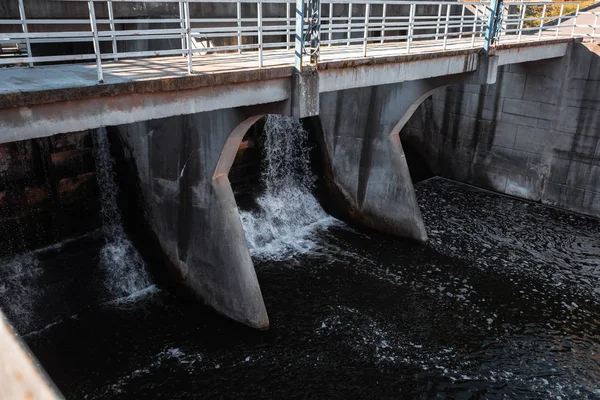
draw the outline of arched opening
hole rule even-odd
[[[404,137],[400,138],[400,134],[407,125],[415,113],[425,100],[431,97],[434,92],[441,87],[437,87],[426,92],[415,100],[409,107],[403,116],[394,128],[390,134],[390,140],[393,148],[401,148],[404,154],[412,182],[415,184],[435,176],[435,175],[423,151],[418,144]]]

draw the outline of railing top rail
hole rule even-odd
[[[463,1],[455,0],[451,1],[445,0],[445,1],[393,0],[320,0],[321,4],[368,4],[378,4],[409,5],[413,4],[422,5],[436,5],[440,4],[473,5],[489,4],[491,1]],[[263,3],[270,3],[295,4],[296,0],[52,0],[60,2],[81,2],[88,3],[89,1],[98,2],[126,3],[178,3],[182,2],[197,3],[248,3],[252,4]],[[575,2],[566,2],[560,4],[578,4]],[[530,4],[525,1],[524,3]]]
[[[440,1],[398,0],[321,0],[321,4],[379,4],[408,5],[412,4],[423,5],[454,4],[476,5],[489,4],[491,1],[462,1],[458,0],[450,1],[446,0]],[[177,3],[181,2],[198,3],[249,3],[253,4],[260,3],[295,3],[295,0],[52,0],[62,2],[105,2],[110,1],[113,3]],[[577,1],[569,1],[561,2],[549,0],[528,1],[526,0],[507,0],[503,4],[518,5],[546,5],[553,4],[576,5],[582,3]]]
[[[0,35],[0,66],[27,63],[31,67],[38,64],[96,59],[99,82],[103,81],[102,60],[142,57],[187,56],[188,73],[193,73],[194,59],[199,66],[211,61],[205,55],[222,54],[214,59],[235,63],[234,53],[243,54],[246,61],[253,51],[258,57],[258,68],[265,66],[263,60],[288,63],[291,58],[297,70],[302,71],[303,56],[310,56],[310,64],[318,62],[320,51],[341,51],[341,57],[351,56],[356,49],[341,50],[342,46],[362,45],[362,56],[366,57],[371,45],[375,54],[386,54],[392,50],[401,54],[417,51],[431,51],[484,46],[486,51],[494,44],[564,37],[589,37],[591,43],[600,31],[597,20],[592,24],[577,17],[600,14],[590,8],[582,10],[576,1],[476,0],[322,0],[318,1],[296,0],[50,0],[66,2],[79,2],[97,7],[88,7],[89,18],[26,19],[24,0],[11,0],[19,3],[19,19],[0,19],[3,31]],[[123,10],[136,3],[171,5],[167,8],[171,13],[179,6],[179,18],[142,18],[143,27],[135,26],[140,19],[126,13],[120,17]],[[89,44],[80,48],[78,54],[34,55],[45,43],[84,42],[93,44],[93,54]],[[200,18],[196,15],[203,4],[238,5],[227,9],[227,16],[210,12]],[[149,50],[137,51],[136,41],[147,41]],[[528,14],[526,10],[536,11],[536,6],[543,9],[542,15]],[[346,7],[342,15],[333,13],[335,6]],[[571,13],[572,6],[567,9],[565,5],[577,5],[575,13]],[[255,6],[252,12],[242,4]],[[305,12],[296,12],[295,8],[303,8]],[[268,4],[282,7],[262,7]],[[121,6],[113,11],[113,5]]]

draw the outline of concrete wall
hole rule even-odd
[[[339,217],[373,229],[423,242],[428,239],[416,198],[399,133],[423,101],[439,87],[458,82],[487,82],[490,78],[490,67],[495,73],[498,57],[478,59],[476,54],[473,63],[478,69],[464,66],[460,73],[417,80],[320,93],[319,127],[321,151],[323,155],[324,172],[327,189],[334,204],[329,211]]]
[[[600,47],[596,44],[572,44],[566,57],[500,67],[496,85],[484,86],[466,84],[448,87],[434,93],[432,97],[425,101],[401,133],[401,138],[415,147],[437,174],[497,191],[590,215],[600,217]]]
[[[91,138],[88,131],[83,131],[44,138],[0,144],[0,244],[0,255],[8,253],[42,246],[95,229],[98,225],[98,217],[97,186],[95,176],[95,166]]]

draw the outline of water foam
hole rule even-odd
[[[0,260],[0,303],[7,316],[18,332],[23,333],[35,328],[38,320],[37,306],[45,291],[38,283],[43,271],[40,260],[33,252],[28,252],[13,257]]]
[[[135,293],[151,285],[145,269],[145,263],[124,232],[120,213],[117,202],[117,188],[113,176],[113,166],[106,129],[98,128],[93,136],[94,142],[97,181],[100,189],[101,205],[102,229],[106,243],[100,252],[100,266],[105,272],[104,285],[111,295],[121,297]]]
[[[315,179],[310,167],[308,135],[297,118],[274,115],[268,115],[265,122],[263,152],[264,160],[261,173],[261,179],[265,189],[263,194],[256,199],[259,210],[240,212],[250,250],[253,255],[273,259],[286,259],[297,253],[305,253],[314,248],[316,244],[310,239],[316,230],[332,224],[335,220],[326,214],[312,194]]]

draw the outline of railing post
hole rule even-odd
[[[545,16],[547,7],[546,3],[545,5],[544,3],[542,15],[540,23],[540,28],[538,34],[538,40],[540,40],[541,39],[544,23]]]
[[[381,36],[381,44],[383,44],[385,39],[385,30],[386,20],[387,8],[387,4],[383,3],[382,17]]]
[[[592,28],[592,36],[590,40],[591,44],[592,43],[594,42],[595,32],[596,27],[598,20],[598,13],[595,13],[594,24]]]
[[[304,0],[296,0],[296,8],[295,19],[296,23],[295,28],[295,68],[297,72],[302,72],[303,43],[304,17]]]
[[[238,54],[242,53],[241,45],[242,47],[242,33],[241,29],[242,25],[242,16],[241,3],[237,2],[236,6],[237,22],[237,28],[238,26],[237,32]],[[287,17],[288,31],[287,42],[289,42],[289,7],[285,6],[287,7],[288,19]],[[287,49],[289,49],[289,45],[288,44]]]
[[[317,64],[319,59],[320,51],[321,27],[321,5],[320,0],[309,0],[307,6],[307,19],[309,23],[306,36],[310,44],[310,64]]]
[[[498,32],[498,23],[499,17],[503,11],[503,0],[492,0],[490,7],[490,13],[488,18],[486,31],[485,36],[484,49],[487,53],[494,42],[495,37]]]
[[[185,23],[187,48],[188,68],[188,74],[193,74],[193,62],[192,58],[193,54],[192,43],[191,24],[190,17],[190,12],[189,1],[185,0],[184,3],[184,15]]]
[[[439,25],[441,21],[441,16],[443,4],[439,4],[438,8],[438,12],[436,22],[436,31],[435,40],[438,40],[439,34]]]
[[[286,27],[287,25],[286,32],[286,50],[290,49],[289,41],[290,43],[290,36],[291,32],[290,27],[291,27],[290,20],[291,16],[290,11],[290,3],[285,3],[286,5]]]
[[[518,39],[518,43],[520,43],[523,29],[524,21],[526,13],[526,9],[527,5],[522,3],[521,4],[521,16],[519,26]]]
[[[575,17],[573,23],[571,34],[571,38],[574,37],[575,30],[577,22],[577,20],[580,8],[580,4],[577,4],[575,15]]]
[[[450,4],[447,4],[446,16],[444,33],[443,48],[443,50],[446,50],[447,44],[448,35],[449,27],[449,22],[451,6]]]
[[[259,67],[263,68],[263,32],[262,9],[262,2],[258,2],[257,5],[258,34],[259,60]]]
[[[506,31],[508,28],[507,21],[509,13],[509,6],[504,6],[503,4],[502,9],[502,14],[500,31],[497,36],[496,41],[497,39],[497,43],[500,43],[501,39],[501,33]]]
[[[114,15],[113,10],[112,1],[107,1],[108,16],[110,21],[109,25],[112,35],[112,49],[114,57],[114,61],[118,61],[118,52],[116,39],[115,32]]]
[[[475,8],[474,18],[472,30],[471,46],[473,49],[477,28],[477,19],[479,11],[479,5],[476,5]]]
[[[366,57],[367,55],[368,36],[369,30],[369,24],[370,4],[368,3],[366,4],[365,5],[365,23],[363,39],[363,57]]]
[[[351,42],[350,41],[351,37],[351,33],[352,15],[352,3],[350,3],[348,4],[349,8],[348,17],[347,37],[347,46],[350,46]]]
[[[88,3],[90,21],[93,39],[93,45],[96,58],[97,75],[99,83],[103,83],[103,74],[101,62],[101,57],[99,45],[98,34],[94,6],[94,2],[90,0]]]
[[[465,9],[466,7],[463,3],[462,7],[460,24],[459,33],[459,39],[463,38],[462,37],[463,29],[463,25],[465,14]]]
[[[180,28],[182,31],[186,30],[185,29],[185,24],[184,7],[182,2],[179,2],[178,5],[179,12]],[[183,32],[181,34],[181,49],[184,50],[186,49],[186,37],[185,33]],[[182,52],[182,56],[186,56],[186,52]]]
[[[20,17],[22,26],[23,34],[28,35],[28,29],[25,11],[24,7],[23,0],[19,0],[18,2]],[[27,36],[25,40],[26,40],[26,43],[27,55],[30,60],[32,57],[30,38]],[[31,62],[28,63],[29,67],[33,67],[33,62],[29,61]]]
[[[564,4],[561,4],[560,12],[559,14],[558,21],[556,27],[555,37],[558,37],[563,14],[564,10]]]
[[[410,50],[413,32],[413,26],[415,14],[415,10],[416,6],[415,4],[411,4],[410,7],[408,28],[407,49],[407,54],[410,53]]]
[[[334,4],[332,3],[330,3],[329,8],[329,27],[328,38],[329,42],[328,47],[331,47],[331,42],[333,38],[333,8]]]

